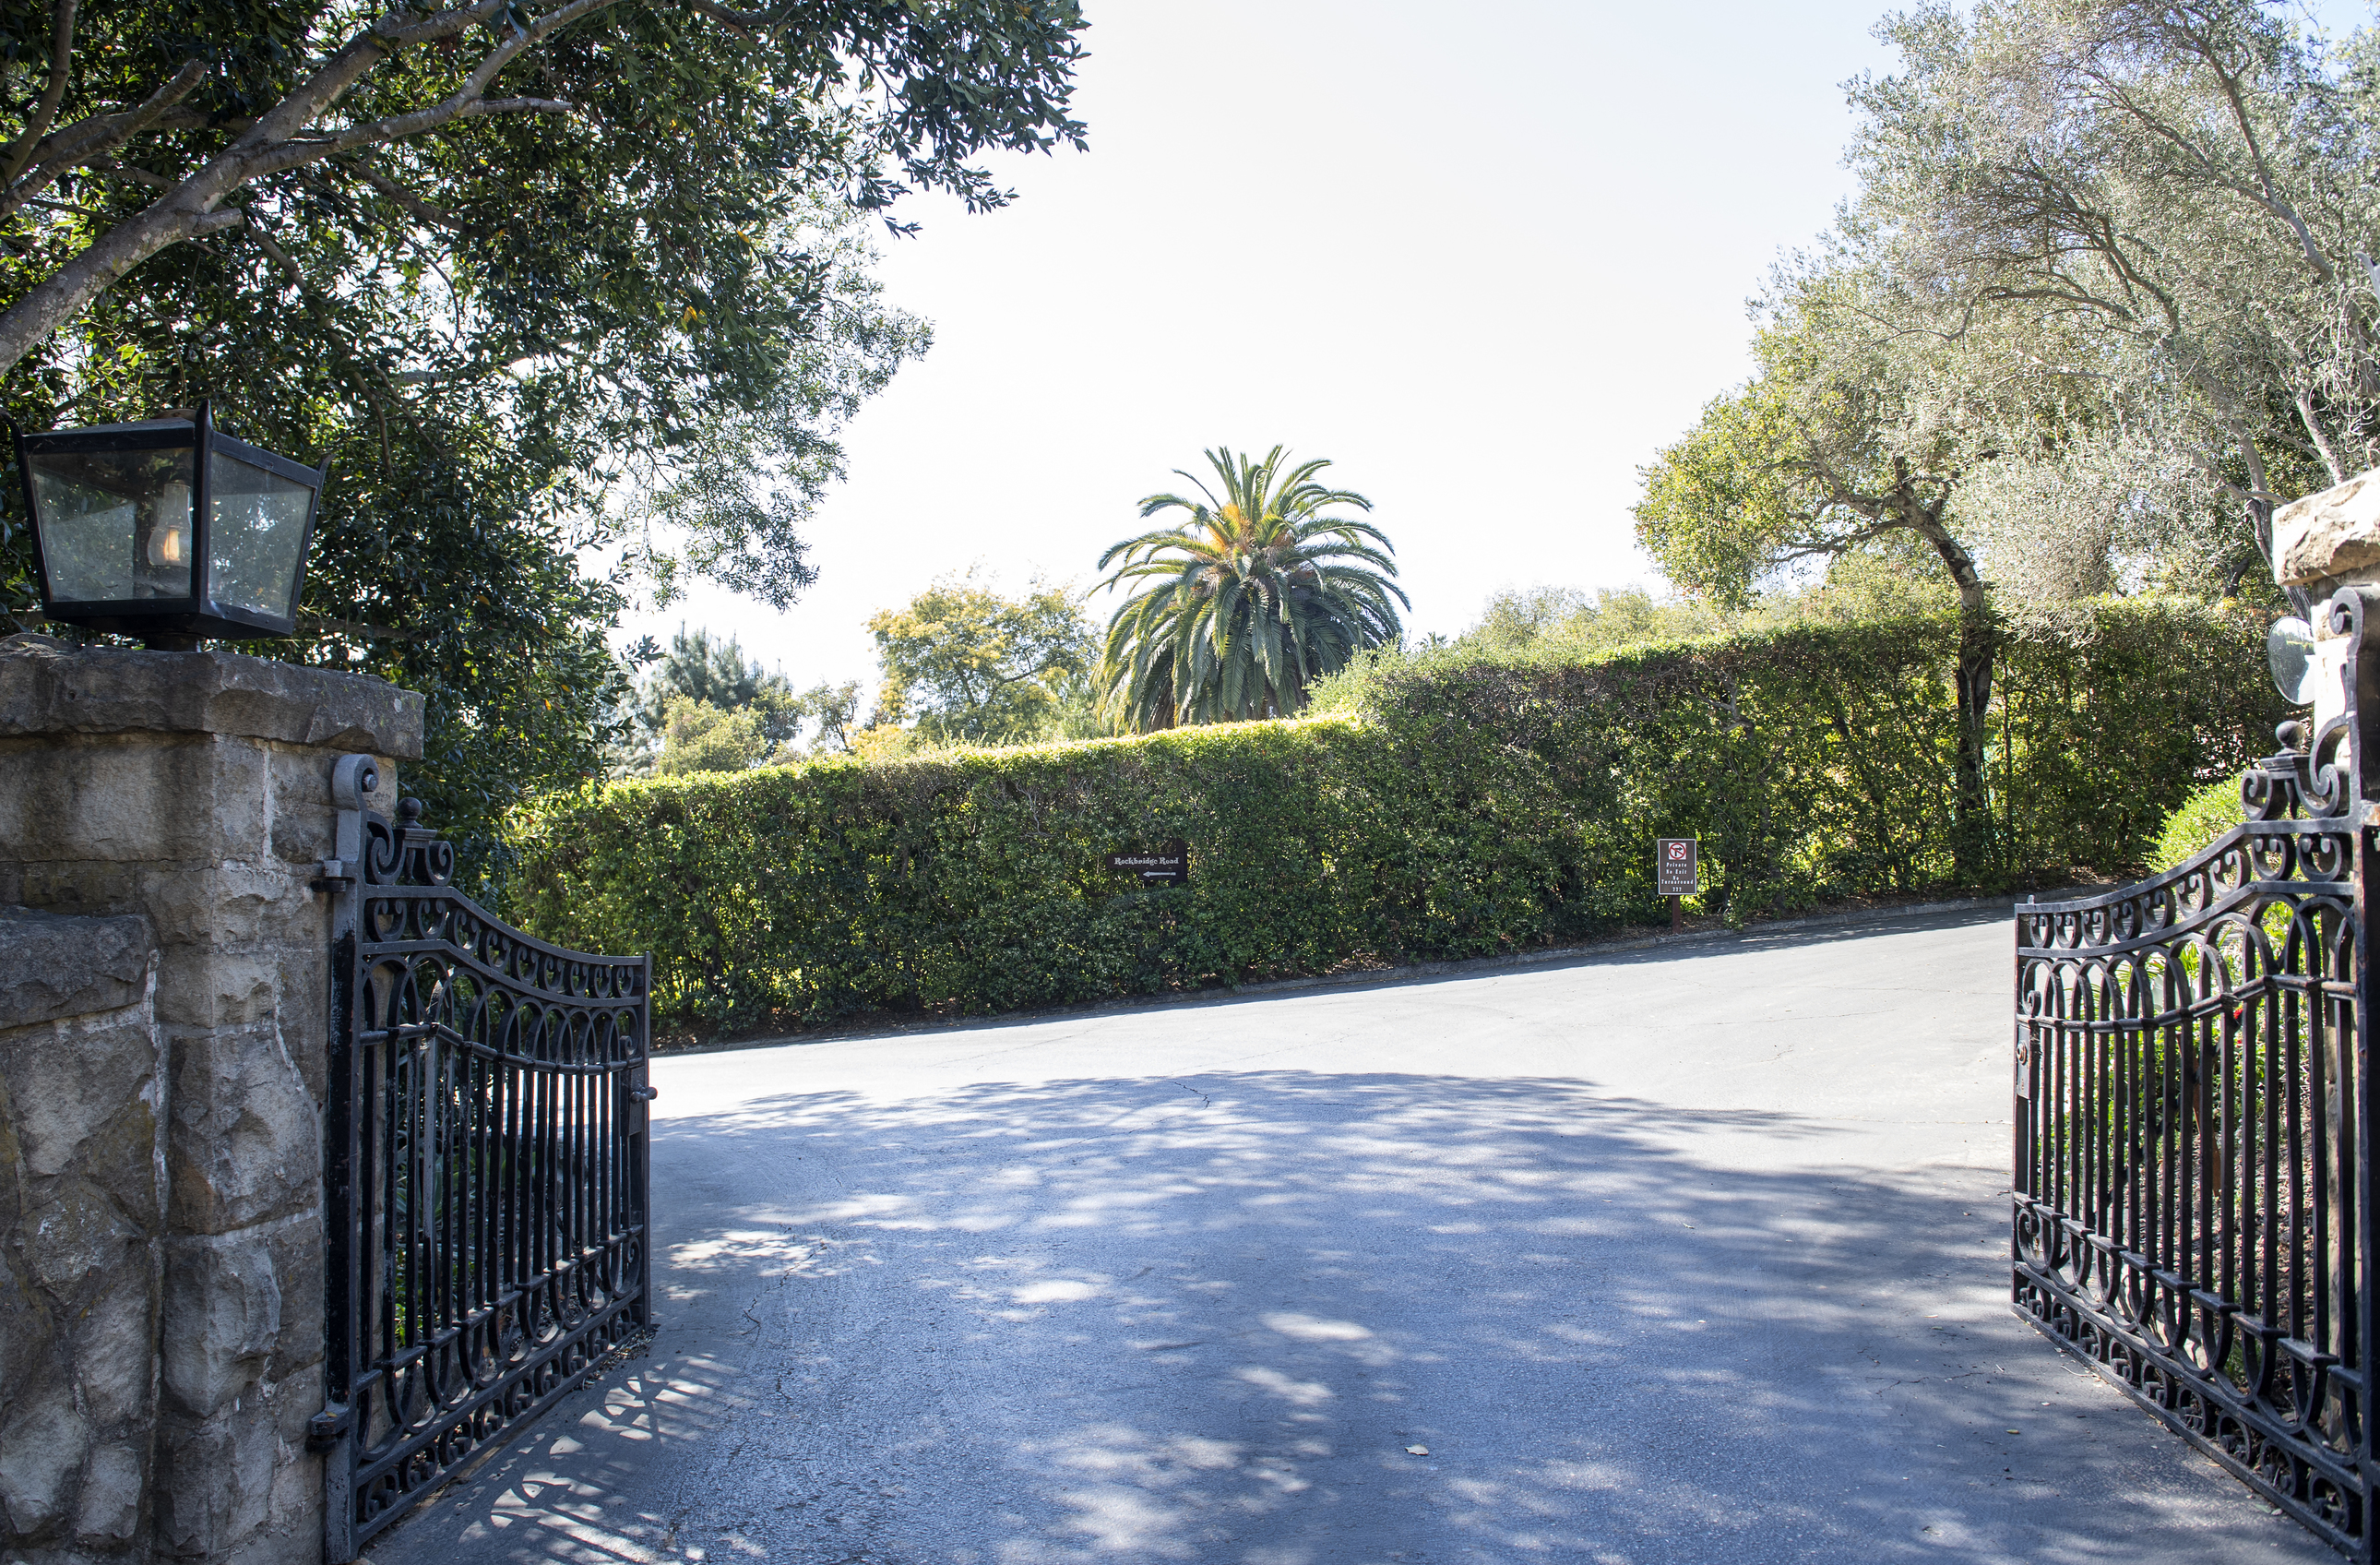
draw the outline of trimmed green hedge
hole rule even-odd
[[[2149,858],[2148,869],[2156,873],[2177,868],[2246,820],[2241,777],[2227,777],[2192,794],[2167,820]]]
[[[1587,662],[1437,654],[1361,668],[1327,695],[1338,715],[1170,731],[1147,738],[604,785],[544,800],[516,823],[515,912],[535,932],[583,948],[654,952],[657,1009],[682,1022],[738,1026],[881,1008],[1003,1009],[1325,970],[1355,962],[1473,956],[1562,940],[1662,914],[1651,880],[1653,837],[1701,836],[1710,907],[1736,919],[1830,897],[1939,889],[1949,881],[1952,624],[1919,622],[1785,630],[1626,652]],[[2196,786],[2239,769],[2283,712],[2263,679],[2261,629],[2245,617],[2171,605],[2105,606],[2064,631],[2007,638],[1994,716],[1993,790],[2001,879],[2139,868],[2166,813]],[[1191,884],[1150,890],[1099,863],[1103,854],[1177,838],[1191,843]]]

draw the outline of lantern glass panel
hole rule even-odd
[[[61,603],[192,598],[193,451],[188,446],[144,450],[28,455],[28,464],[41,522],[43,559],[53,599]]]
[[[291,616],[314,489],[215,450],[209,455],[210,509],[209,532],[211,597],[221,606],[277,617]]]

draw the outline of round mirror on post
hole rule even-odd
[[[2271,625],[2267,634],[2268,663],[2276,686],[2286,700],[2293,704],[2305,705],[2313,702],[2316,669],[2313,630],[2306,620],[2286,617]]]

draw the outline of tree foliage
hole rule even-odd
[[[1411,603],[1394,581],[1393,546],[1371,523],[1328,512],[1339,506],[1369,512],[1370,500],[1316,482],[1330,461],[1318,458],[1291,468],[1285,447],[1276,446],[1261,460],[1220,446],[1206,452],[1220,492],[1185,471],[1199,497],[1160,492],[1141,502],[1143,520],[1174,508],[1188,512],[1188,520],[1117,543],[1101,555],[1099,569],[1122,561],[1102,586],[1135,588],[1111,617],[1100,669],[1103,702],[1111,722],[1129,731],[1298,714],[1311,684],[1366,649],[1394,643],[1402,635],[1398,607]]]
[[[670,698],[664,709],[661,727],[662,746],[652,770],[661,776],[706,772],[738,771],[757,765],[768,755],[773,745],[759,710],[749,706],[734,711],[682,695]]]
[[[722,712],[751,711],[757,731],[771,745],[793,738],[804,715],[802,702],[784,675],[749,662],[736,637],[717,638],[705,629],[687,630],[682,626],[650,669],[640,693],[641,717],[648,728],[658,730],[664,727],[670,708],[682,703]]]
[[[1852,428],[1883,458],[1936,480],[1948,498],[1943,520],[2013,610],[2154,585],[2225,596],[2260,574],[2272,507],[2380,463],[2380,297],[2371,260],[2380,240],[2380,190],[2369,176],[2380,148],[2380,41],[2368,30],[2337,50],[2255,0],[1998,0],[1970,8],[1936,0],[1883,24],[1900,67],[1854,83],[1856,195],[1822,245],[1779,268],[1764,298],[1761,375],[1713,408],[1694,439],[1668,455],[1643,517],[1688,572],[1736,581],[1808,544],[1751,494],[1739,529],[1670,527],[1695,471],[1748,450],[1750,470],[1775,471],[1779,440]],[[1827,419],[1812,393],[1835,399],[1848,421]]]
[[[629,710],[603,635],[632,590],[663,601],[697,573],[783,606],[811,579],[800,529],[842,462],[835,428],[928,340],[923,325],[882,305],[853,215],[931,186],[984,207],[1008,199],[972,162],[978,153],[1080,141],[1065,106],[1081,21],[1069,0],[957,0],[927,7],[828,0],[761,15],[671,0],[327,9],[265,0],[71,0],[1,8],[0,399],[29,428],[138,417],[208,397],[234,432],[307,461],[333,461],[298,641],[245,650],[381,674],[428,697],[431,753],[403,777],[484,867],[499,814],[527,793],[601,772]],[[29,544],[10,476],[0,533],[0,611],[32,617]]]
[[[1804,561],[1830,561],[1896,540],[1916,541],[1931,553],[1959,600],[1964,628],[1954,682],[1961,727],[1955,782],[1961,861],[1972,874],[1983,873],[1988,809],[1985,772],[1995,642],[1981,569],[1961,534],[1951,506],[1977,430],[1965,421],[1937,417],[1939,356],[1905,343],[1880,346],[1868,332],[1874,280],[1854,272],[1824,272],[1788,279],[1769,303],[1770,317],[1755,344],[1761,373],[1745,388],[1712,401],[1697,425],[1645,470],[1645,493],[1636,507],[1639,539],[1679,585],[1731,610],[1746,606],[1759,580]]]
[[[0,374],[5,374],[155,254],[235,234],[251,251],[359,273],[407,256],[465,306],[463,366],[487,367],[600,342],[620,350],[598,360],[650,394],[639,415],[699,413],[686,393],[780,338],[803,266],[770,240],[803,198],[823,189],[881,210],[909,186],[950,189],[984,206],[1005,197],[969,160],[987,147],[1029,152],[1081,138],[1066,109],[1082,21],[1071,0],[945,0],[930,6],[828,0],[746,14],[708,0],[508,0],[333,6],[273,0],[56,0],[0,10],[0,43],[17,111],[0,170],[0,216],[16,226],[0,316]]]
[[[913,739],[930,746],[1012,744],[1055,737],[1070,705],[1084,705],[1094,649],[1092,633],[1075,594],[1061,586],[1037,581],[1019,597],[1003,596],[970,573],[943,577],[905,606],[875,614],[868,623],[877,644],[882,677],[871,726],[880,729],[910,727]]]
[[[1682,641],[1728,629],[1730,617],[1706,602],[1691,597],[1663,602],[1642,587],[1582,591],[1569,587],[1502,588],[1491,593],[1477,621],[1458,639],[1457,644],[1484,650],[1512,651],[1557,644],[1580,653],[1601,651],[1639,642]]]
[[[623,755],[615,770],[629,775],[669,775],[791,763],[848,749],[858,696],[858,683],[819,684],[798,693],[782,671],[765,669],[747,659],[738,639],[681,627],[667,649],[660,651],[636,694],[634,721],[640,742]],[[810,743],[804,745],[799,737],[812,724]]]
[[[2380,317],[2369,264],[2380,200],[2372,181],[2374,92],[2367,32],[2345,60],[2330,60],[2277,9],[2244,0],[2201,0],[2189,6],[2031,1],[1981,8],[1970,19],[1937,3],[1893,23],[1905,68],[1856,92],[1867,127],[1852,151],[1867,205],[1912,292],[1964,312],[2057,323],[2073,332],[2116,395],[2098,399],[2101,417],[2151,418],[2237,506],[2261,507],[2380,461],[2374,330]]]
[[[2380,191],[2372,180],[2380,96],[2372,33],[2334,55],[2255,0],[1992,0],[1969,7],[1935,0],[1882,24],[1901,68],[1854,83],[1856,195],[1819,247],[1779,266],[1757,305],[1756,372],[1646,469],[1639,535],[1680,586],[1737,607],[1817,561],[1839,561],[1898,536],[1924,542],[1959,597],[1968,624],[1958,676],[1965,732],[1958,788],[1966,820],[1984,820],[1993,608],[2022,618],[2111,591],[2176,590],[2215,598],[2239,593],[2268,546],[2272,507],[2380,461],[2380,277],[2372,268]]]
[[[1966,421],[1940,416],[1941,370],[1937,358],[1899,344],[1890,351],[1870,340],[1872,281],[1852,271],[1779,278],[1754,348],[1760,373],[1744,388],[1712,400],[1696,425],[1644,471],[1645,492],[1635,510],[1639,538],[1679,586],[1731,608],[1746,605],[1762,581],[1805,561],[1828,561],[1900,533],[1922,540],[1969,608],[1984,606],[1984,584],[1972,552],[1959,535],[1950,502],[1960,479],[1976,455],[1977,430]]]

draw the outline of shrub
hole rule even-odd
[[[1326,690],[1324,716],[1172,730],[1145,738],[880,760],[836,758],[791,768],[602,785],[544,799],[516,821],[517,915],[534,931],[582,948],[653,952],[658,1009],[680,1020],[724,1026],[887,1007],[1004,1009],[1387,961],[1491,954],[1658,917],[1651,839],[1683,834],[1703,839],[1707,908],[1737,920],[1830,897],[1934,891],[1950,885],[1953,622],[1929,619],[1881,625],[1807,626],[1578,659],[1449,653],[1368,660]],[[2167,813],[2193,788],[2239,770],[2279,708],[2262,675],[2261,628],[2246,617],[2188,605],[2107,605],[2063,628],[2007,637],[1993,721],[1992,798],[1999,878],[2139,870]],[[1178,838],[1192,846],[1189,886],[1145,890],[1099,858]]]
[[[2233,776],[2198,790],[2167,818],[2150,858],[2149,869],[2155,872],[2176,868],[2245,820],[2240,777]]]

